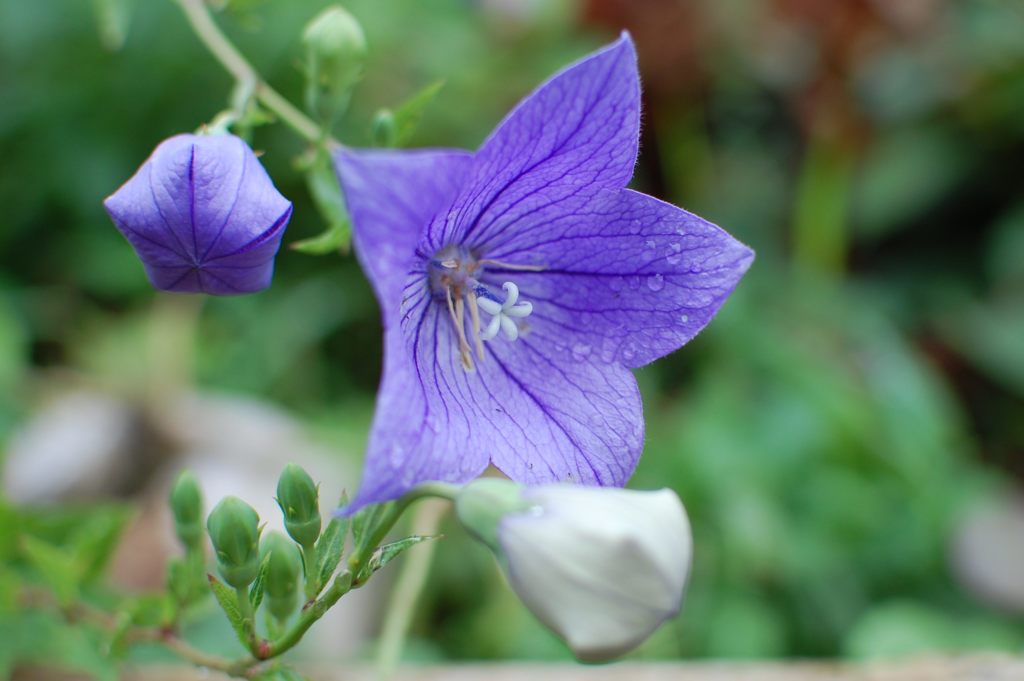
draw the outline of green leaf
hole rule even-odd
[[[322,587],[329,583],[331,577],[339,564],[344,548],[346,538],[350,524],[350,518],[335,516],[327,525],[316,544],[317,573],[319,577],[319,583]],[[344,507],[348,502],[347,495],[343,495],[339,506]]]
[[[308,677],[302,675],[290,668],[281,666],[272,667],[262,671],[254,677],[254,681],[309,681]]]
[[[239,640],[244,646],[248,647],[250,636],[250,624],[243,615],[238,604],[236,592],[232,589],[218,580],[212,575],[208,575],[209,584],[216,600],[227,617]]]
[[[342,221],[331,222],[326,230],[318,235],[292,243],[291,249],[311,255],[323,255],[347,251],[351,238],[351,223],[347,218]]]
[[[397,556],[413,546],[426,541],[438,538],[442,535],[413,535],[400,540],[383,545],[376,549],[359,576],[359,581],[363,581],[375,572],[382,568]]]
[[[367,544],[373,535],[375,530],[393,502],[369,505],[357,512],[351,519],[353,554],[362,554],[364,550],[368,548]]]
[[[436,97],[444,85],[443,79],[430,84],[408,99],[393,111],[394,129],[394,145],[399,147],[404,146],[409,142],[420,122],[426,108]]]
[[[13,613],[17,610],[18,604],[18,596],[20,589],[20,581],[15,573],[5,568],[0,568],[0,617]]]
[[[314,203],[327,225],[326,230],[319,235],[293,243],[290,248],[312,255],[321,255],[348,251],[351,240],[351,224],[339,183],[333,169],[329,155],[321,149],[312,164],[306,172],[306,182]]]
[[[92,514],[82,527],[78,529],[72,540],[75,548],[75,565],[83,582],[89,582],[101,576],[118,545],[122,533],[131,515],[130,511],[125,507],[110,507]]]
[[[79,584],[72,557],[60,548],[31,536],[24,536],[22,540],[22,552],[52,589],[62,605],[69,605],[77,599]]]
[[[262,559],[257,576],[249,591],[249,597],[253,612],[259,608],[263,600],[264,595],[266,578],[268,571],[270,560],[269,554]]]

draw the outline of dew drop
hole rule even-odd
[[[601,360],[606,363],[610,363],[614,361],[616,348],[611,338],[606,338],[602,346],[600,356]]]
[[[670,246],[670,252],[666,258],[668,263],[674,265],[678,264],[682,258],[682,245],[679,243],[672,243]]]
[[[636,355],[636,351],[632,344],[630,343],[624,345],[621,351],[621,355],[624,361],[628,362],[632,360]]]
[[[584,343],[575,343],[572,348],[572,357],[578,361],[582,360],[588,356],[591,352],[591,347]]]
[[[653,249],[656,247],[656,243],[653,239],[649,239],[645,241],[645,247],[648,249]]]
[[[647,284],[650,290],[657,292],[663,289],[665,285],[664,278],[660,273],[656,273],[647,278]]]
[[[641,230],[641,221],[635,219],[635,220],[631,221],[629,228],[629,232],[634,235],[639,233]]]
[[[684,323],[688,323],[690,319],[688,314],[682,314],[679,318],[680,322]]]
[[[640,287],[640,280],[639,276],[633,275],[628,278],[628,284],[631,289],[635,290]]]
[[[621,291],[625,285],[625,280],[621,277],[612,277],[609,282],[609,288],[613,291]]]

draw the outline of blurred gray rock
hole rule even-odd
[[[954,570],[960,581],[981,600],[1004,611],[1024,613],[1024,494],[1003,498],[967,513],[954,538],[952,560]]]

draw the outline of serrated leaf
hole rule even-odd
[[[364,581],[369,576],[383,567],[396,557],[413,546],[428,540],[437,539],[441,535],[413,535],[403,539],[383,545],[376,549],[360,575],[360,581]]]
[[[208,575],[209,584],[215,598],[227,617],[239,640],[244,646],[248,647],[250,635],[250,624],[243,615],[238,604],[236,592],[232,589],[218,580],[212,575]]]
[[[268,554],[263,559],[260,564],[257,576],[249,591],[249,598],[253,613],[257,611],[263,600],[265,588],[265,583],[270,561],[270,555]]]
[[[78,593],[78,578],[72,557],[60,548],[31,536],[24,536],[22,540],[22,550],[25,556],[46,582],[53,590],[60,603],[68,606],[76,600]]]
[[[322,587],[328,584],[341,559],[350,523],[350,518],[335,516],[327,525],[316,544],[317,572],[319,579],[318,583]],[[344,507],[348,502],[347,495],[343,495],[339,506]]]
[[[351,224],[339,183],[335,175],[329,155],[321,150],[305,174],[308,189],[316,207],[327,224],[326,230],[317,236],[292,243],[291,248],[307,254],[318,255],[348,251],[351,240]]]
[[[395,109],[393,113],[395,134],[394,145],[400,147],[406,145],[412,137],[422,118],[426,108],[436,97],[444,85],[444,80],[439,80],[426,86]]]

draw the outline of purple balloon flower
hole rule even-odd
[[[103,203],[116,226],[135,249],[154,288],[168,291],[222,295],[251,293],[268,287],[273,274],[273,261],[292,210],[292,204],[280,194],[248,145],[236,136],[224,134],[206,135],[180,134],[161,143],[133,176]]]
[[[381,303],[385,333],[385,360],[362,486],[350,509],[391,498],[426,480],[466,482],[492,463],[514,480],[529,484],[563,481],[597,485],[623,485],[633,472],[643,445],[642,404],[632,370],[681,347],[708,323],[753,260],[753,252],[719,228],[684,210],[625,188],[633,172],[638,147],[640,94],[634,46],[626,33],[619,41],[562,71],[522,102],[474,154],[457,150],[339,151],[335,162],[353,220],[355,247]]]

